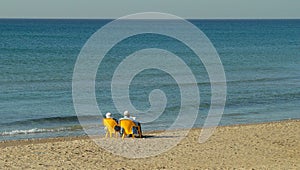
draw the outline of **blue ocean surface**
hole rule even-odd
[[[8,140],[82,135],[86,134],[81,127],[73,105],[72,92],[72,80],[74,67],[78,56],[82,48],[91,35],[112,20],[88,20],[4,19],[0,19],[0,140]],[[215,47],[223,64],[227,81],[227,98],[224,113],[219,125],[245,124],[276,121],[300,118],[300,20],[189,20],[196,26],[203,31]],[[97,104],[102,113],[111,112],[117,118],[123,117],[115,107],[112,99],[111,86],[112,77],[117,66],[129,55],[138,50],[149,48],[160,48],[172,52],[183,59],[195,75],[201,96],[198,116],[193,127],[201,127],[206,119],[210,105],[211,95],[211,85],[205,68],[201,62],[195,60],[195,54],[189,48],[173,38],[154,34],[145,34],[131,37],[120,42],[108,52],[99,66],[97,74],[95,87]],[[176,119],[181,106],[179,87],[174,79],[165,72],[155,69],[147,69],[136,75],[129,87],[131,103],[139,110],[146,110],[150,107],[149,94],[152,90],[157,89],[164,91],[168,100],[165,110],[156,120],[142,124],[143,131],[160,130],[168,128]],[[81,119],[90,123],[91,127],[103,132],[103,126],[100,119],[92,115],[87,115]],[[133,117],[139,113],[132,113]]]

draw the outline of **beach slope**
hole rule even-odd
[[[248,169],[252,168],[257,169],[300,169],[300,121],[294,120],[286,121],[258,124],[218,127],[215,132],[209,140],[202,144],[198,142],[200,131],[202,129],[195,129],[191,130],[188,136],[182,140],[179,144],[166,152],[153,157],[134,159],[125,158],[111,153],[100,147],[87,137],[77,137],[35,140],[27,140],[3,142],[0,143],[0,165],[1,169],[21,168],[51,169],[55,168],[60,169],[138,169],[200,169],[229,168]],[[136,143],[142,140],[145,142],[153,142],[153,140],[164,140],[161,138],[155,138],[156,133],[147,133],[145,139],[134,139]],[[117,141],[122,139],[107,139]],[[127,140],[134,140],[128,138]]]

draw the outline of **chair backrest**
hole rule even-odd
[[[115,131],[114,128],[117,124],[117,122],[112,118],[104,118],[103,121],[104,126],[107,127],[107,128],[109,131],[114,132]]]
[[[124,129],[125,134],[133,134],[132,129],[135,125],[135,124],[132,120],[126,119],[121,119],[120,122],[120,127]]]

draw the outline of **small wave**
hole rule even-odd
[[[43,129],[33,128],[35,129],[23,130],[15,130],[7,132],[2,132],[1,135],[2,136],[16,135],[23,134],[30,134],[37,133],[52,132],[64,131],[68,129],[67,128],[51,129]]]
[[[71,126],[73,127],[68,127],[56,128],[50,129],[44,128],[40,129],[36,128],[25,130],[17,130],[7,131],[0,133],[0,136],[10,136],[15,135],[28,134],[43,133],[52,132],[69,131],[79,130],[83,128],[80,126]]]

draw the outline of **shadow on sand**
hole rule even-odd
[[[150,138],[177,138],[180,136],[163,136],[149,135],[143,135],[142,138],[147,138],[145,139]]]

